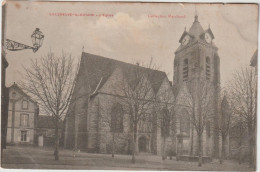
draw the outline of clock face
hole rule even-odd
[[[205,39],[207,43],[211,43],[212,39],[209,33],[206,33],[205,35]]]
[[[182,45],[187,45],[189,42],[190,38],[187,34],[183,39],[182,41]]]

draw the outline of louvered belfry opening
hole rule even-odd
[[[206,57],[206,80],[210,80],[210,58],[208,57]]]
[[[188,81],[189,68],[188,67],[188,59],[184,59],[183,70],[183,80],[184,82]]]

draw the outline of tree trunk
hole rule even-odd
[[[256,169],[256,165],[257,161],[256,163],[257,150],[256,146],[257,142],[256,144],[257,138],[257,90],[256,88],[255,90],[255,110],[253,114],[254,114],[253,127],[254,134],[253,137],[253,167],[255,171]],[[257,89],[257,81],[256,83],[256,87]]]
[[[198,166],[201,167],[202,165],[202,142],[203,128],[202,113],[201,114],[202,109],[201,108],[202,102],[199,101],[198,104],[198,118],[199,116],[198,124],[198,128],[196,129],[198,134]],[[198,91],[197,94],[199,93]]]
[[[165,160],[166,158],[165,151],[165,147],[166,137],[164,135],[163,140],[163,145],[162,156],[162,160]]]
[[[191,157],[193,154],[193,144],[194,130],[194,126],[192,124],[192,129],[191,133],[192,131],[191,135],[192,133],[191,138],[191,142],[190,155]]]
[[[253,153],[252,157],[253,155],[252,159],[253,158],[252,162],[253,160],[253,165],[252,165],[254,170],[256,170],[256,152],[257,154],[256,143],[257,137],[256,132],[257,134],[256,127],[256,117],[255,115],[255,119],[253,127],[253,136],[252,140],[253,138],[252,142],[253,146],[252,144]]]
[[[254,132],[252,143],[253,144],[252,147],[253,151],[252,158],[252,167],[255,171],[256,169],[256,133],[255,129],[253,130]]]
[[[199,148],[198,149],[198,157],[199,155],[198,159],[199,157],[198,162],[198,166],[201,167],[202,165],[202,133],[199,133],[198,144]]]
[[[133,141],[133,145],[132,156],[132,163],[135,164],[135,149],[136,145],[135,141]]]
[[[251,167],[252,169],[253,165],[253,155],[254,157],[253,152],[253,136],[254,134],[252,130],[252,122],[250,121],[248,125],[248,132],[250,133],[249,137],[250,135],[248,142],[249,140],[249,167]]]
[[[220,159],[220,164],[222,164],[224,159],[225,159],[225,144],[226,138],[222,133],[222,147]]]
[[[55,121],[55,148],[54,152],[55,160],[59,160],[59,133],[58,128],[59,130],[58,125],[58,118],[56,118]]]
[[[239,158],[238,156],[239,160],[239,164],[243,163],[242,162],[242,154],[241,156],[242,152],[242,141],[243,137],[242,139],[242,134],[240,133],[239,144]],[[241,132],[243,132],[241,130],[240,128],[240,132]]]
[[[132,152],[132,162],[134,165],[135,161],[135,157],[136,147],[137,133],[137,124],[134,124],[133,131],[133,137]]]
[[[112,143],[112,157],[114,157],[114,150],[115,146],[114,143],[115,145],[114,137],[115,133],[113,131],[112,136],[113,137],[112,140],[113,138]]]
[[[253,149],[253,155],[252,155],[252,168],[255,170],[256,170],[256,146],[255,146],[255,140],[257,140],[255,139],[255,135],[254,135],[253,145],[252,145],[253,148],[252,148]],[[254,133],[255,134],[255,133]]]
[[[243,148],[239,147],[239,164],[243,163],[242,162],[241,149]]]

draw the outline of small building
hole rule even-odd
[[[37,104],[38,103],[34,101],[25,93],[24,93],[22,89],[18,87],[18,85],[14,83],[13,85],[9,87],[9,99],[8,114],[7,135],[7,144],[34,144],[35,142],[35,129],[36,119],[39,113],[39,108]]]
[[[36,132],[37,138],[36,142],[38,146],[43,147],[54,146],[55,142],[55,125],[54,120],[52,116],[40,115],[39,114],[37,121],[37,127]],[[61,140],[62,123],[63,122],[59,122],[58,126],[59,128],[59,136]],[[61,141],[59,142],[62,143]]]

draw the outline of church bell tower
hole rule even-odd
[[[205,31],[200,24],[200,23],[196,14],[194,21],[189,31],[186,31],[186,27],[179,41],[180,45],[175,53],[174,66],[174,77],[173,79],[174,83],[177,87],[181,87],[182,84],[195,78],[204,78],[209,81],[215,84],[220,84],[219,57],[217,52],[218,48],[213,44],[214,36],[209,26]]]
[[[214,36],[210,26],[204,30],[199,21],[197,13],[194,18],[194,22],[189,30],[185,29],[179,40],[180,45],[175,52],[174,67],[174,75],[173,80],[175,88],[178,93],[184,85],[188,85],[191,81],[196,80],[204,80],[211,83],[214,88],[214,99],[215,103],[214,110],[214,126],[212,125],[211,129],[212,137],[212,141],[213,145],[211,149],[212,151],[211,155],[217,157],[219,154],[219,149],[218,122],[218,113],[220,77],[220,60],[217,52],[218,50],[213,41],[215,37]]]

